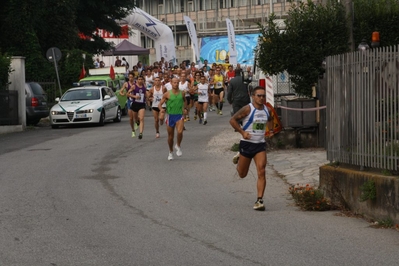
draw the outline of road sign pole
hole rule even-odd
[[[61,87],[60,82],[58,71],[57,64],[57,60],[55,60],[54,61],[55,68],[57,77],[60,93],[60,98],[62,95],[62,91]],[[52,52],[53,56],[54,59],[56,58],[55,55],[55,50],[56,49],[52,48]]]

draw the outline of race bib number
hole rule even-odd
[[[263,133],[266,129],[266,122],[264,121],[254,121],[252,125],[252,129],[254,133]]]
[[[217,82],[216,84],[216,88],[221,88],[223,86],[222,82]]]
[[[143,103],[144,101],[144,93],[139,93],[138,95],[141,97],[138,99],[136,99],[136,103],[137,102]]]

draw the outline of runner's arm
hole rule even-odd
[[[244,139],[250,139],[250,134],[242,129],[239,123],[239,121],[240,121],[250,114],[250,110],[251,110],[249,105],[245,105],[247,106],[242,107],[238,112],[234,114],[232,118],[230,119],[230,123],[233,128],[242,135]]]

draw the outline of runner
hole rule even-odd
[[[202,117],[203,119],[203,125],[207,125],[207,111],[209,96],[209,84],[206,82],[207,80],[205,76],[201,76],[200,78],[200,82],[197,86],[198,90],[198,105],[197,103],[198,108],[198,112],[200,117],[199,122],[201,125],[202,121]]]
[[[224,86],[225,88],[224,81],[224,77],[221,73],[221,71],[220,67],[216,67],[216,72],[213,79],[214,81],[214,102],[216,106],[217,110],[217,114],[222,115],[223,104],[224,92]]]
[[[179,90],[184,91],[185,93],[185,99],[186,99],[184,107],[185,110],[184,115],[185,116],[184,120],[185,122],[190,121],[190,119],[189,115],[191,107],[190,104],[191,104],[190,99],[190,94],[189,92],[190,88],[190,84],[186,77],[185,70],[180,76],[179,86]]]
[[[154,86],[149,90],[148,95],[148,99],[153,102],[152,103],[152,110],[155,124],[156,134],[156,138],[160,137],[159,129],[159,125],[163,125],[164,119],[165,109],[166,105],[163,105],[161,109],[158,108],[158,105],[163,95],[167,90],[161,83],[160,77],[156,77],[154,80]]]
[[[120,95],[125,96],[126,96],[128,91],[135,85],[134,80],[134,74],[132,71],[128,76],[128,81],[124,83],[120,91],[119,92]],[[135,129],[137,129],[138,125],[134,123],[134,119],[133,112],[130,107],[132,102],[132,98],[131,97],[127,97],[127,103],[128,109],[129,121],[132,131],[132,138],[136,136],[135,133]]]
[[[239,146],[240,153],[233,157],[233,163],[237,164],[237,171],[240,177],[242,178],[246,177],[252,160],[254,160],[257,170],[258,177],[257,182],[257,200],[254,205],[253,209],[258,210],[265,210],[265,206],[263,202],[263,197],[266,186],[266,172],[265,170],[267,161],[265,137],[266,124],[271,131],[273,131],[273,121],[271,110],[263,104],[265,99],[265,88],[259,86],[254,88],[252,95],[252,102],[242,108],[230,119],[230,123],[233,128],[242,135]],[[241,127],[239,123],[242,119],[243,127]]]
[[[172,83],[172,90],[167,91],[163,96],[159,104],[158,103],[158,108],[161,109],[163,104],[166,102],[167,110],[167,123],[168,141],[169,151],[168,160],[174,160],[173,154],[174,132],[176,127],[177,133],[177,142],[175,146],[177,156],[182,156],[181,144],[183,137],[183,132],[184,122],[183,118],[184,100],[184,92],[179,90],[179,80],[176,78],[172,78],[171,85]]]
[[[132,98],[132,102],[130,107],[133,112],[133,117],[134,115],[135,120],[139,125],[139,130],[140,132],[138,138],[142,139],[143,135],[144,125],[144,120],[146,101],[146,88],[144,84],[144,77],[140,76],[139,76],[135,85],[131,87],[127,93],[127,96]]]

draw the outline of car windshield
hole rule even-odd
[[[97,89],[81,89],[79,90],[72,90],[68,91],[62,96],[61,101],[67,101],[86,100],[96,100],[100,99],[100,91]]]
[[[84,81],[80,81],[80,86],[87,86],[91,85],[102,86],[107,86],[106,81],[104,80],[86,80]]]

